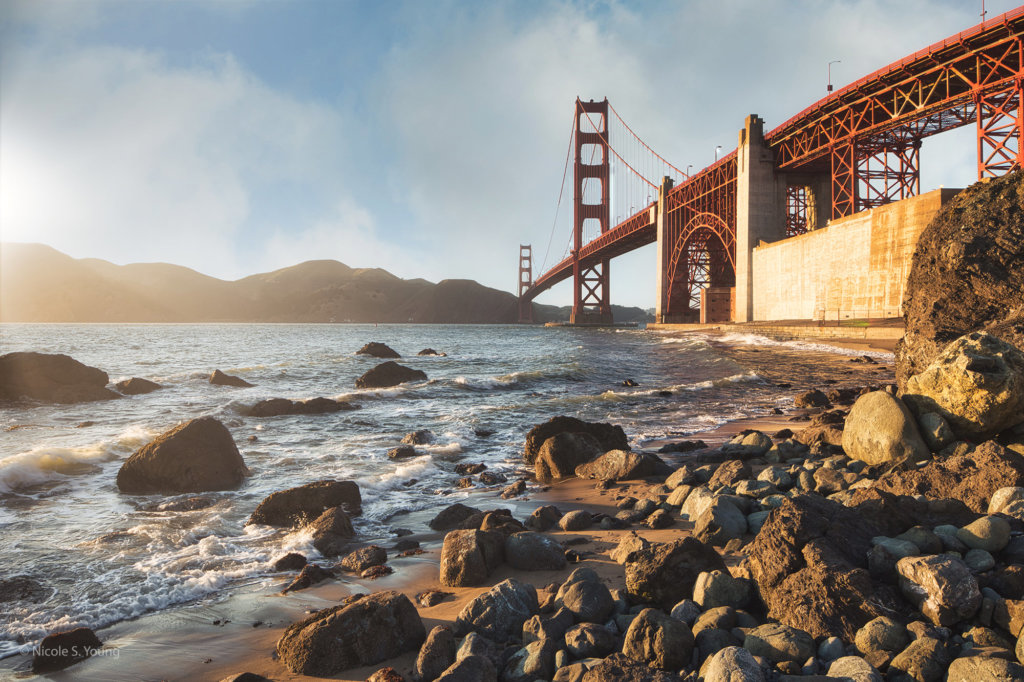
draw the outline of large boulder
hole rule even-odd
[[[622,652],[631,659],[644,663],[651,667],[666,670],[677,670],[689,665],[694,644],[694,637],[688,625],[681,621],[674,619],[655,609],[648,608],[641,611],[631,622],[624,637]]]
[[[614,653],[599,662],[588,670],[583,676],[581,682],[682,682],[682,678],[670,672],[653,669],[641,662],[636,661],[621,653]]]
[[[164,433],[132,454],[117,473],[117,485],[120,491],[133,494],[197,492],[236,489],[249,472],[230,433],[222,423],[213,417],[202,417],[182,424]]]
[[[456,618],[454,630],[457,635],[463,635],[471,631],[475,631],[496,642],[506,642],[521,635],[524,623],[539,610],[536,589],[530,585],[510,577],[469,601]]]
[[[310,529],[312,533],[312,542],[315,548],[324,556],[336,556],[342,554],[348,545],[348,541],[356,535],[348,515],[341,507],[333,507],[326,510],[310,524]]]
[[[456,654],[456,642],[451,628],[446,625],[438,625],[431,630],[420,650],[415,663],[414,676],[417,680],[433,681],[455,662]]]
[[[504,536],[496,531],[467,530],[453,530],[446,534],[443,543],[440,560],[440,581],[442,585],[452,587],[465,587],[481,585],[495,568],[501,564],[504,558]]]
[[[379,365],[368,371],[356,380],[356,388],[386,388],[412,381],[426,380],[427,376],[424,372],[404,366],[392,361],[388,361]]]
[[[113,399],[121,396],[117,393],[106,388],[109,378],[104,371],[83,364],[66,355],[29,352],[15,352],[0,356],[0,400],[14,401],[25,398],[56,403],[71,403]]]
[[[972,617],[980,607],[982,598],[977,581],[964,561],[950,555],[935,555],[924,557],[918,556],[901,558],[895,565],[900,576],[900,589],[936,626],[950,626]]]
[[[815,638],[837,636],[851,642],[858,629],[873,618],[890,613],[898,603],[896,595],[884,586],[873,583],[866,567],[871,538],[884,534],[864,514],[831,501],[812,496],[801,496],[786,501],[771,513],[755,539],[747,548],[751,574],[758,586],[769,617],[783,624],[806,631]]]
[[[605,423],[596,423],[586,422],[573,417],[557,416],[540,425],[534,427],[527,433],[524,449],[524,458],[527,463],[533,464],[544,442],[549,438],[563,432],[576,433],[584,433],[594,438],[599,444],[602,452],[615,449],[629,450],[627,437],[621,427]]]
[[[248,519],[246,523],[285,527],[297,526],[310,522],[332,507],[340,507],[349,515],[361,515],[361,496],[358,485],[352,481],[323,480],[273,493],[262,501]]]
[[[356,352],[357,355],[365,355],[377,358],[386,359],[396,359],[402,356],[384,343],[376,342],[369,342]]]
[[[668,544],[659,544],[633,552],[626,559],[625,568],[626,590],[639,600],[653,604],[668,612],[679,601],[691,597],[696,580],[701,573],[715,570],[728,571],[721,557],[714,548],[689,535]]]
[[[901,462],[915,463],[930,458],[930,452],[918,430],[914,417],[900,399],[885,391],[873,391],[860,396],[852,407],[846,419],[842,437],[842,447],[848,456],[871,465],[882,464],[893,464]]]
[[[225,374],[220,369],[215,369],[211,374],[209,378],[209,383],[214,385],[236,387],[243,388],[255,386],[255,385],[237,376]]]
[[[559,588],[555,596],[555,605],[563,608],[571,614],[577,622],[604,623],[615,612],[615,600],[607,586],[601,582],[597,574],[589,569],[576,569]]]
[[[417,651],[426,637],[424,625],[411,601],[403,594],[391,590],[366,596],[356,597],[347,604],[318,611],[308,618],[288,627],[277,644],[277,652],[282,662],[293,672],[305,675],[332,676],[356,666],[372,665],[408,651]]]
[[[468,519],[477,515],[482,515],[481,509],[470,507],[461,503],[456,503],[447,507],[440,512],[429,522],[429,526],[432,530],[439,531],[445,531],[457,528]]]
[[[357,409],[348,402],[319,397],[306,400],[297,401],[281,398],[273,398],[260,401],[250,407],[241,409],[242,414],[255,417],[266,417],[290,415],[301,415],[324,414],[347,410]]]
[[[530,571],[545,570],[559,570],[565,568],[567,564],[564,548],[551,537],[541,533],[528,531],[510,534],[504,541],[505,561],[514,568]]]
[[[159,384],[146,379],[136,377],[117,382],[115,385],[116,390],[124,395],[136,395],[145,394],[164,388]]]
[[[103,645],[97,636],[90,628],[80,627],[69,631],[54,633],[47,635],[34,650],[31,667],[32,673],[43,674],[56,671],[68,667],[97,653]]]
[[[1024,229],[1024,173],[1017,172],[972,185],[945,205],[919,237],[906,286],[903,305],[906,331],[896,350],[897,379],[901,389],[910,376],[921,373],[950,342],[972,331],[987,331],[1016,346],[1024,348]]]
[[[671,473],[672,469],[656,455],[648,453],[640,453],[624,450],[612,450],[593,460],[578,466],[575,473],[579,478],[593,478],[605,481],[634,480],[654,476],[665,476]]]
[[[930,498],[942,498],[959,500],[977,514],[987,513],[988,502],[999,488],[1024,486],[1024,456],[1003,447],[994,441],[987,441],[967,454],[952,456],[909,471],[897,469],[889,472],[877,481],[876,488],[900,495],[924,495]]]
[[[587,462],[603,452],[600,443],[592,436],[586,433],[561,432],[544,441],[534,463],[537,481],[546,482],[575,476],[575,471],[578,466]]]
[[[922,371],[906,379],[903,399],[917,414],[936,413],[943,417],[957,438],[977,442],[993,437],[1001,431],[1024,421],[1024,353],[1015,347],[987,333],[974,332],[954,340]]]

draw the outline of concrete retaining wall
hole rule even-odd
[[[899,317],[902,313],[902,301],[913,252],[919,236],[941,206],[960,190],[941,189],[834,221],[827,227],[788,239],[754,248],[752,258],[754,320],[830,320]]]

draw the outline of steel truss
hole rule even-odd
[[[574,299],[570,322],[611,322],[608,258],[597,263],[585,264],[580,257],[584,244],[583,227],[587,220],[598,220],[602,236],[610,228],[610,200],[609,196],[610,166],[608,140],[608,100],[584,102],[577,98],[576,102],[574,136],[574,210],[572,263]],[[583,153],[585,145],[592,145],[601,158],[599,163],[584,162]],[[589,182],[600,183],[600,200],[596,203],[585,203],[594,193],[585,191]]]
[[[786,236],[790,237],[805,233],[809,230],[810,210],[810,203],[806,186],[789,185],[786,189]]]

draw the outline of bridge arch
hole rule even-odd
[[[679,233],[671,252],[668,270],[669,289],[665,313],[676,319],[699,322],[701,289],[708,287],[732,287],[735,283],[735,267],[736,238],[735,231],[724,219],[715,213],[701,212],[693,216]]]

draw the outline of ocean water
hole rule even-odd
[[[825,348],[746,337],[729,338],[728,346],[757,347],[756,362],[746,362],[713,337],[693,335],[682,338],[646,330],[549,328],[518,326],[308,325],[4,325],[0,327],[0,353],[24,350],[66,354],[109,373],[112,382],[135,376],[165,385],[154,393],[94,404],[0,406],[0,578],[26,574],[40,580],[51,593],[43,604],[14,604],[0,612],[0,658],[28,650],[49,631],[83,625],[96,628],[228,590],[239,582],[271,581],[269,563],[288,550],[318,557],[306,532],[243,525],[260,500],[274,491],[325,478],[356,480],[362,489],[365,514],[353,520],[361,541],[388,540],[409,511],[438,509],[467,495],[455,487],[457,462],[479,462],[511,478],[521,471],[524,434],[534,425],[560,413],[622,425],[635,447],[655,438],[684,435],[789,404],[802,382],[781,389],[771,375]],[[210,414],[227,424],[252,474],[238,490],[209,494],[216,502],[206,509],[188,512],[156,511],[154,506],[174,497],[123,495],[115,488],[116,471],[133,451],[181,421]],[[368,341],[383,341],[403,355],[402,363],[426,372],[428,380],[382,390],[356,390],[355,379],[381,361],[353,353]],[[322,416],[243,417],[239,409],[268,397],[304,399],[318,396],[345,399],[361,408]],[[418,447],[416,458],[395,462],[385,455],[405,434],[419,428],[434,432],[434,444]],[[245,389],[213,386],[206,379],[215,367],[256,384]],[[447,357],[416,357],[426,346],[447,353]],[[623,387],[628,377],[640,386]]]

